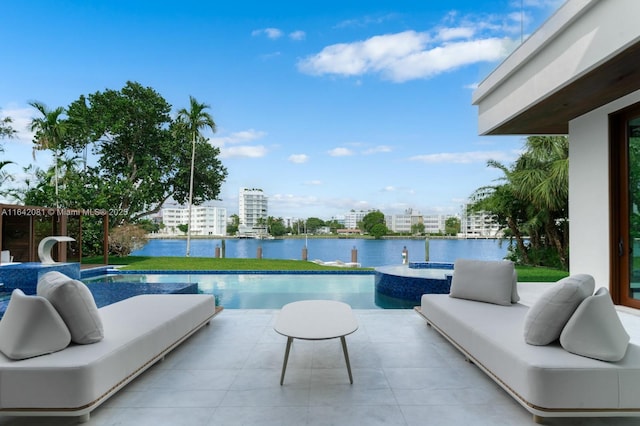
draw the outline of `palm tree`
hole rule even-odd
[[[56,207],[59,207],[58,196],[58,162],[59,152],[65,133],[66,124],[60,117],[65,111],[63,107],[58,107],[52,110],[48,109],[45,104],[37,101],[33,101],[28,103],[41,113],[42,117],[32,119],[29,129],[35,133],[34,140],[33,155],[34,161],[36,151],[49,149],[53,151],[54,155],[55,171],[54,179],[55,183]]]
[[[188,222],[186,256],[190,256],[191,216],[193,196],[194,170],[195,158],[195,151],[196,139],[201,136],[200,130],[209,127],[213,133],[216,131],[216,125],[211,115],[206,110],[211,107],[205,103],[200,103],[192,96],[190,96],[190,110],[183,108],[178,111],[178,119],[182,122],[186,129],[192,136],[192,149],[190,171],[189,198],[188,203]]]
[[[488,166],[501,170],[504,175],[500,180],[500,185],[479,188],[473,196],[477,199],[472,205],[472,209],[490,211],[497,215],[499,221],[506,224],[514,238],[524,263],[538,263],[528,254],[540,256],[547,247],[553,249],[563,267],[567,267],[567,256],[568,236],[566,219],[568,207],[568,142],[566,137],[558,136],[533,136],[527,138],[524,152],[510,168],[494,160],[488,161]],[[524,246],[523,235],[528,235],[530,243],[530,249]]]
[[[12,121],[11,117],[5,117],[0,119],[0,139],[3,138],[10,138],[14,137],[17,132],[15,129],[13,129],[11,125]]]

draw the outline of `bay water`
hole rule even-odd
[[[225,239],[225,258],[256,258],[260,249],[264,259],[302,259],[302,252],[306,245],[308,260],[351,262],[354,249],[361,267],[373,267],[402,264],[402,249],[407,248],[409,262],[418,262],[428,260],[434,262],[453,262],[459,258],[483,260],[503,260],[507,253],[508,242],[494,239],[382,239],[378,240],[366,239],[312,238],[308,239],[280,239],[268,240],[246,239]],[[186,256],[186,239],[151,239],[144,247],[131,253],[136,256]],[[222,247],[222,239],[191,239],[191,257],[214,257],[217,249]]]

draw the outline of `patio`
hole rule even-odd
[[[532,417],[478,368],[464,361],[464,357],[436,332],[426,326],[425,320],[411,310],[355,310],[360,328],[347,339],[355,383],[350,386],[340,343],[336,340],[313,342],[296,340],[292,348],[284,387],[279,384],[286,339],[273,330],[278,310],[238,310],[228,309],[161,362],[150,369],[94,412],[86,425],[254,425],[458,425],[533,425]],[[637,425],[639,418],[618,418],[572,419],[549,419],[549,425]],[[0,425],[60,425],[75,424],[74,418],[0,417]],[[621,312],[621,318],[634,343],[640,344],[640,317],[637,311]],[[519,284],[523,304],[530,304],[547,284]]]

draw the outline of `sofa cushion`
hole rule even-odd
[[[459,259],[455,261],[453,275],[450,292],[451,297],[466,299],[485,302],[502,305],[510,305],[514,296],[517,297],[517,289],[513,289],[517,281],[517,277],[513,263],[509,261],[488,261],[464,259]]]
[[[65,322],[71,334],[71,339],[74,343],[83,344],[94,343],[103,339],[104,335],[103,326],[93,295],[85,284],[56,271],[52,271],[42,275],[37,284],[37,294],[46,298],[51,302]]]
[[[518,303],[520,299],[517,286],[518,282],[518,276],[514,266],[512,281],[512,282],[511,303]]]
[[[62,318],[49,301],[43,297],[26,295],[19,289],[15,289],[12,293],[11,298],[0,323],[0,351],[9,358],[16,360],[34,357],[58,351],[67,347],[70,342],[70,333]]]
[[[621,322],[607,288],[600,288],[594,295],[586,298],[578,307],[565,326],[560,336],[560,343],[564,349],[572,353],[604,361],[619,361],[625,356],[630,338]]]
[[[545,291],[529,310],[524,320],[524,336],[527,343],[534,345],[546,345],[557,340],[569,319],[583,300],[594,293],[595,283],[593,276],[585,274],[577,274],[562,279]]]

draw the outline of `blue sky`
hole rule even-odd
[[[81,95],[109,89],[120,90],[129,79],[154,88],[177,110],[188,106],[189,95],[209,105],[218,132],[206,135],[221,151],[221,159],[229,173],[218,201],[210,204],[226,207],[229,214],[237,213],[239,187],[261,188],[269,198],[269,214],[278,217],[318,217],[325,219],[354,210],[378,209],[387,214],[401,213],[410,208],[424,213],[456,213],[476,188],[493,183],[500,173],[485,166],[488,159],[511,163],[522,149],[522,137],[490,137],[477,135],[477,108],[471,105],[472,89],[516,47],[560,6],[560,0],[339,1],[305,2],[120,0],[100,1],[9,1],[3,3],[0,19],[3,59],[0,68],[0,116],[12,116],[19,138],[4,141],[4,159],[17,162],[5,169],[20,178],[21,168],[34,162],[27,124],[36,114],[27,102],[37,100],[50,107],[67,106]],[[38,151],[35,162],[42,167],[51,165],[51,155]]]

